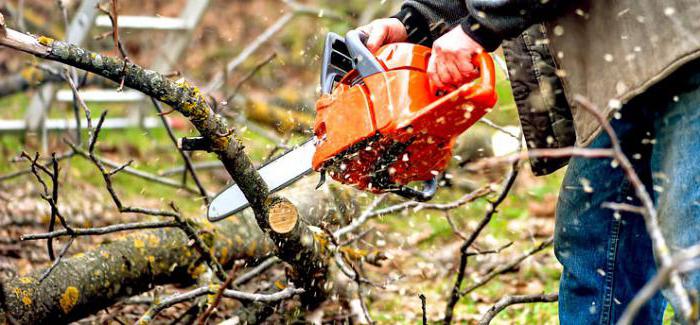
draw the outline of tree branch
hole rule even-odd
[[[147,324],[161,311],[166,308],[182,302],[188,301],[201,296],[208,295],[216,293],[216,288],[209,286],[205,287],[201,287],[185,293],[173,295],[165,298],[159,303],[148,310],[137,322],[139,324]],[[244,292],[228,289],[223,291],[222,294],[225,297],[245,301],[271,303],[290,298],[295,295],[303,293],[304,289],[298,289],[291,286],[272,294],[261,294]]]
[[[508,307],[517,304],[531,303],[552,302],[556,302],[558,299],[558,293],[554,293],[552,294],[522,295],[518,296],[506,296],[502,298],[484,314],[479,322],[480,325],[487,325],[496,317],[498,313],[502,311]]]
[[[478,237],[482,231],[491,220],[498,206],[504,201],[513,185],[518,174],[519,163],[515,162],[512,166],[511,170],[504,183],[501,192],[495,201],[489,204],[485,215],[476,228],[466,240],[465,240],[460,249],[461,254],[457,277],[454,284],[446,307],[444,323],[446,324],[450,324],[452,320],[454,307],[460,299],[460,290],[465,274],[469,252],[469,248]]]

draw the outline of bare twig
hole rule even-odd
[[[378,195],[372,202],[365,210],[359,218],[353,220],[349,225],[339,229],[334,232],[331,237],[335,239],[339,238],[344,235],[353,231],[366,222],[370,218],[374,211],[373,211],[386,197],[386,195]]]
[[[72,143],[68,142],[68,145],[72,148],[74,153],[78,155],[91,160],[94,159],[106,166],[115,169],[119,169],[125,173],[134,176],[144,179],[148,181],[171,187],[185,190],[191,193],[200,194],[198,189],[186,186],[175,180],[169,178],[157,176],[128,166],[128,164],[120,164],[102,157],[96,154],[92,154],[84,149]]]
[[[36,240],[54,238],[69,236],[74,237],[87,236],[104,235],[119,232],[135,230],[160,228],[179,227],[179,223],[175,221],[155,221],[151,222],[143,222],[119,224],[102,227],[92,228],[73,228],[72,233],[66,230],[60,230],[46,233],[23,235],[19,238],[24,241],[31,240]]]
[[[426,299],[425,295],[421,293],[419,296],[420,300],[421,300],[422,318],[422,323],[423,325],[427,325],[428,324],[427,320]]]
[[[480,222],[475,230],[471,233],[470,237],[465,240],[460,249],[461,255],[457,278],[452,289],[451,294],[446,307],[444,323],[446,324],[450,324],[452,320],[454,307],[460,298],[460,290],[464,277],[466,269],[468,256],[468,250],[469,248],[477,238],[481,232],[491,220],[498,206],[505,200],[517,177],[519,165],[516,161],[512,166],[511,170],[504,183],[501,192],[495,201],[489,204],[485,216]]]
[[[71,74],[66,69],[62,75],[62,78],[68,82],[71,89],[73,93],[73,100],[72,104],[76,126],[75,131],[75,140],[78,145],[82,145],[82,131],[80,111],[80,106],[85,104],[78,92],[78,90],[73,80],[77,73],[75,68],[71,68]]]
[[[591,158],[595,159],[600,158],[613,158],[614,154],[614,151],[610,149],[600,149],[571,147],[563,147],[565,148],[547,149],[529,149],[528,151],[518,152],[503,156],[482,159],[473,163],[467,164],[466,169],[470,171],[479,171],[484,169],[506,164],[513,164],[525,160],[535,158],[555,158],[576,157]]]
[[[516,266],[529,257],[532,256],[546,248],[550,247],[553,242],[553,238],[549,238],[549,239],[541,243],[529,251],[521,255],[507,263],[500,266],[495,269],[480,280],[459,293],[460,296],[463,296],[481,287],[489,282],[497,276],[511,270]]]
[[[74,86],[70,86],[74,89],[73,96],[73,101],[72,105],[74,114],[75,122],[76,120],[75,139],[76,143],[80,144],[82,140],[81,137],[81,122],[79,110],[77,88],[76,90]],[[65,30],[68,31],[70,27],[70,23],[68,15],[68,9],[65,4],[64,0],[56,0],[57,5],[61,11]],[[77,80],[77,70],[73,67],[68,68],[70,69],[65,69],[61,77],[65,80],[69,79],[73,80]]]
[[[501,252],[507,248],[512,246],[513,242],[510,242],[496,249],[483,251],[476,250],[475,252],[469,252],[468,251],[467,256],[475,256],[482,255],[497,254]]]
[[[32,173],[32,167],[23,169],[0,176],[0,183],[4,181],[10,180],[22,176],[27,175]],[[72,158],[76,154],[71,150],[64,153],[56,155],[56,160],[59,161]],[[46,169],[48,165],[53,163],[50,161],[44,164],[40,164],[37,166],[41,166]]]
[[[217,291],[215,295],[214,300],[204,312],[196,320],[195,324],[200,325],[205,324],[209,316],[216,308],[219,304],[223,295],[224,290],[225,290],[231,285],[236,273],[240,267],[242,263],[235,263],[233,268],[230,271],[228,276],[224,282]]]
[[[373,324],[374,322],[370,315],[368,307],[364,298],[362,287],[363,279],[358,269],[351,263],[349,264],[353,271],[355,276],[353,280],[354,280],[357,286],[357,291],[358,297],[365,319],[369,324]]]
[[[482,117],[478,122],[488,126],[494,129],[512,137],[519,141],[520,141],[520,139],[521,135],[512,132],[504,127],[497,124],[486,118]]]
[[[231,102],[239,92],[243,85],[254,76],[259,71],[273,60],[276,58],[277,54],[278,53],[274,52],[265,59],[259,63],[252,69],[243,77],[238,81],[232,92],[230,96],[227,97],[226,102]]]
[[[608,202],[606,202],[601,205],[602,208],[605,208],[618,211],[624,211],[638,214],[643,215],[645,212],[643,207],[641,207],[624,203]]]
[[[223,267],[216,258],[213,252],[197,233],[197,231],[188,221],[183,219],[178,209],[172,201],[170,205],[175,214],[173,217],[178,224],[180,228],[187,236],[193,246],[214,271],[214,272],[221,281],[225,281],[227,277],[226,273]]]
[[[167,133],[173,144],[178,151],[184,162],[186,169],[188,170],[198,189],[200,194],[204,200],[205,204],[209,204],[209,199],[208,194],[206,190],[202,184],[193,166],[192,162],[190,158],[178,145],[178,141],[172,129],[165,116],[161,114],[163,111],[161,103],[152,98],[151,100],[162,121]]]
[[[446,203],[426,203],[414,201],[410,201],[385,208],[373,211],[369,213],[367,218],[371,218],[380,215],[388,214],[414,208],[414,211],[425,210],[438,210],[442,211],[454,209],[490,194],[492,191],[490,187],[484,187],[467,194],[454,201]]]
[[[87,122],[87,126],[90,139],[94,136],[93,132],[94,132],[92,125],[91,118],[91,111],[85,102],[82,98],[74,81],[70,76],[66,76],[65,79],[67,82],[73,93],[74,100],[74,104],[77,103],[83,110],[85,114]],[[79,145],[81,141],[79,136],[76,140]],[[80,128],[78,123],[78,129]]]
[[[124,65],[122,69],[122,73],[123,75],[118,90],[121,91],[124,87],[125,80],[126,76],[126,68],[130,60],[124,48],[119,35],[118,18],[118,5],[117,0],[110,0],[110,10],[105,9],[99,6],[98,5],[98,9],[107,15],[111,21],[112,27],[111,36],[112,34],[115,49],[120,55],[124,62]]]
[[[124,206],[112,184],[111,178],[113,174],[107,170],[103,161],[99,159],[94,153],[95,145],[103,123],[107,115],[107,111],[103,111],[96,126],[88,143],[88,151],[83,150],[70,142],[67,143],[72,147],[74,151],[82,155],[86,155],[98,169],[102,175],[104,181],[108,191],[115,205],[121,213],[137,213],[158,216],[177,217],[180,215],[176,212],[168,211]],[[90,126],[90,120],[88,117],[88,123]],[[115,168],[119,168],[123,166],[118,166]]]
[[[59,174],[59,166],[55,154],[52,154],[51,164],[52,170],[50,171],[43,166],[36,163],[39,157],[38,152],[33,159],[25,152],[22,152],[22,157],[31,162],[32,172],[35,176],[38,182],[42,185],[43,191],[42,198],[50,204],[51,213],[48,231],[51,232],[54,230],[56,218],[58,218],[65,229],[68,233],[72,233],[73,231],[61,214],[58,208]],[[52,187],[50,195],[49,193],[48,186],[39,174],[39,169],[51,177]],[[48,254],[51,261],[54,261],[55,257],[53,249],[53,238],[48,238],[47,245]]]
[[[484,314],[479,322],[480,325],[488,325],[496,316],[500,312],[510,306],[516,304],[535,303],[539,303],[546,302],[544,303],[555,302],[558,300],[558,293],[554,293],[552,294],[544,294],[526,295],[510,296],[506,296],[502,298]]]
[[[58,257],[54,260],[50,267],[46,269],[44,273],[39,277],[38,281],[41,282],[49,276],[50,274],[54,269],[61,261],[74,241],[75,237],[71,237],[59,253]]]
[[[264,44],[277,34],[294,18],[299,15],[315,15],[320,16],[321,12],[326,17],[338,19],[343,16],[330,10],[312,7],[300,4],[294,1],[286,0],[285,2],[292,10],[286,13],[276,20],[274,24],[270,26],[252,41],[233,59],[227,64],[225,70],[216,74],[205,88],[205,92],[208,93],[219,89],[224,83],[224,75],[230,75],[247,59]]]
[[[216,160],[216,161],[192,162],[192,168],[196,170],[224,169],[224,165],[220,161]],[[158,173],[158,175],[166,177],[171,176],[176,174],[180,174],[186,171],[188,167],[183,165],[178,167],[171,168]]]
[[[451,217],[449,209],[443,212],[445,217],[453,232],[459,237],[463,240],[467,240],[467,236],[461,231],[459,230],[454,222]]]
[[[137,323],[142,324],[146,324],[153,320],[155,316],[163,310],[174,305],[197,298],[204,295],[215,294],[217,288],[214,286],[207,286],[195,289],[185,293],[177,294],[161,299],[159,303],[151,307],[141,318]],[[272,294],[266,294],[250,293],[228,289],[224,290],[222,294],[225,297],[245,301],[272,303],[287,299],[304,292],[302,288],[296,288],[290,286],[280,291]]]
[[[272,266],[280,262],[279,258],[275,256],[270,257],[247,272],[237,277],[233,282],[233,286],[239,286],[249,281],[263,272]]]

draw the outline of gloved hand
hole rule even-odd
[[[405,27],[399,19],[395,18],[384,18],[375,20],[366,25],[356,28],[369,36],[366,46],[370,51],[375,52],[382,46],[386,44],[405,41],[409,38]]]
[[[448,91],[452,90],[478,77],[479,73],[477,69],[471,62],[473,55],[481,52],[485,49],[465,33],[461,26],[458,25],[450,31],[439,38],[433,44],[432,51],[427,70],[430,83],[431,91],[435,93],[439,90]]]

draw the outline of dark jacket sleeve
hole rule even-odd
[[[403,4],[399,13],[393,16],[401,20],[406,27],[409,37],[410,42],[431,46],[433,41],[448,31],[452,27],[461,22],[462,19],[468,15],[466,2],[462,0],[453,1],[445,0],[438,0],[434,1],[426,0],[407,0]]]
[[[539,0],[407,0],[403,5],[400,13],[394,16],[402,20],[407,26],[409,32],[424,38],[428,38],[425,43],[431,43],[451,27],[459,23],[467,34],[489,51],[495,50],[504,39],[508,39],[518,35],[531,25],[551,19],[562,13],[567,8],[578,1],[554,0],[543,1]],[[415,41],[416,37],[411,37],[409,41]],[[407,24],[408,19],[414,20]]]

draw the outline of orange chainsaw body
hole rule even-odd
[[[316,150],[312,163],[313,170],[325,172],[337,181],[375,192],[389,191],[396,186],[408,184],[415,181],[428,181],[445,170],[452,155],[453,146],[457,137],[475,123],[495,105],[496,101],[494,68],[492,58],[486,53],[478,54],[471,60],[480,71],[481,77],[441,97],[430,92],[426,70],[431,52],[431,48],[407,43],[395,43],[383,47],[374,54],[386,71],[363,78],[359,83],[356,69],[347,73],[334,87],[331,93],[323,95],[316,103],[317,114],[314,129],[317,140]]]

